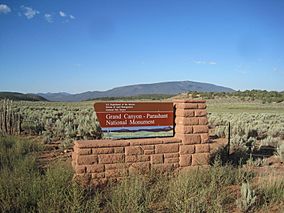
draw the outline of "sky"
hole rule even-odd
[[[215,84],[232,88],[237,90],[256,89],[284,91],[284,0],[278,0],[175,0],[40,0],[0,0],[0,91],[11,91],[27,93],[50,92],[64,92],[75,93],[98,90],[106,90],[115,87],[133,84],[188,80]]]

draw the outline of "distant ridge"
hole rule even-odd
[[[39,93],[39,95],[45,98],[50,101],[66,101],[73,102],[105,97],[124,97],[142,95],[146,94],[150,95],[151,94],[174,95],[184,92],[192,91],[203,92],[234,92],[235,90],[225,87],[207,83],[196,82],[190,81],[175,81],[171,82],[166,82],[146,84],[140,84],[117,87],[106,91],[90,91],[82,93],[77,94],[61,93]]]
[[[14,92],[0,92],[0,100],[3,99],[8,99],[18,101],[46,101],[48,100],[38,95],[34,94],[26,94]]]

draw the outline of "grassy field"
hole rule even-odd
[[[232,157],[237,157],[238,161],[223,158],[221,149],[217,158],[209,168],[193,170],[183,174],[175,175],[170,174],[164,175],[152,172],[143,176],[131,176],[117,183],[110,183],[103,187],[97,189],[82,186],[73,180],[73,170],[70,165],[70,160],[57,160],[43,168],[39,160],[46,149],[47,145],[51,145],[55,141],[60,141],[60,145],[63,149],[72,146],[72,141],[78,139],[90,139],[100,137],[98,124],[93,109],[93,101],[75,103],[21,102],[14,102],[10,107],[12,113],[21,113],[23,125],[21,134],[16,137],[0,137],[0,212],[284,212],[284,181],[283,176],[284,136],[284,103],[263,103],[256,101],[242,101],[230,98],[231,99],[207,100],[211,133],[219,138],[227,137],[227,125],[231,122]],[[257,158],[251,157],[253,153],[257,153],[265,146],[270,146],[274,149],[267,158]],[[23,139],[30,135],[37,140]]]
[[[209,168],[193,170],[178,175],[151,173],[141,176],[133,176],[126,178],[118,183],[111,183],[104,187],[95,189],[79,185],[72,179],[73,173],[68,162],[57,161],[44,171],[40,170],[37,159],[44,147],[39,142],[11,137],[0,137],[0,212],[7,212],[158,212],[233,212],[237,211],[250,212],[268,211],[273,208],[277,212],[284,211],[284,180],[275,175],[271,170],[270,174],[260,175],[251,169],[244,169],[240,166],[222,165],[219,160],[215,160],[214,164]]]

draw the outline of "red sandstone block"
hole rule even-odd
[[[125,169],[116,169],[114,170],[106,170],[105,173],[105,177],[107,178],[122,177],[128,175],[128,171]]]
[[[125,162],[124,161],[124,154],[103,154],[98,156],[99,159],[99,163],[106,164],[121,163]]]
[[[201,138],[200,134],[180,134],[176,133],[175,136],[176,137],[182,139],[182,143],[186,145],[189,144],[197,144],[201,143]]]
[[[182,109],[177,109],[175,112],[175,116],[178,117],[194,117],[194,110]]]
[[[198,103],[198,109],[206,109],[206,104],[204,103]]]
[[[98,156],[96,155],[79,155],[77,161],[78,165],[89,165],[97,163],[98,159]]]
[[[150,156],[148,155],[132,155],[128,156],[125,156],[125,161],[128,162],[139,162],[150,161]]]
[[[164,144],[177,143],[181,143],[181,140],[178,139],[173,137],[168,137],[170,138],[164,138],[162,139]]]
[[[182,126],[180,125],[175,127],[175,132],[177,133],[188,134],[193,133],[193,127],[191,126]]]
[[[175,158],[168,158],[163,161],[166,163],[179,163],[179,157]]]
[[[200,117],[198,118],[199,122],[199,125],[207,125],[208,123],[208,118],[206,117]]]
[[[132,146],[147,145],[152,145],[159,144],[163,143],[161,138],[153,138],[149,139],[134,139],[130,140],[130,145]]]
[[[138,162],[136,163],[132,163],[129,168],[129,173],[134,174],[144,174],[148,172],[149,172],[150,168],[150,163],[148,162]]]
[[[92,154],[92,149],[90,148],[85,149],[83,148],[76,148],[78,149],[74,149],[74,152],[78,154],[79,155],[88,155]]]
[[[205,110],[199,109],[201,110],[195,110],[195,116],[198,117],[202,117],[207,115],[207,111]]]
[[[155,146],[153,145],[143,145],[145,146],[141,146],[141,147],[144,151],[147,150],[154,150],[155,148]]]
[[[206,125],[199,125],[197,126],[193,126],[193,133],[208,133],[209,131],[208,126]]]
[[[195,153],[197,154],[193,154],[192,157],[192,166],[207,165],[208,165],[209,161],[209,153]]]
[[[201,138],[201,143],[208,143],[209,141],[209,133],[202,133],[204,134],[200,134]]]
[[[125,152],[124,147],[115,147],[114,149],[114,153],[124,153]]]
[[[121,169],[127,169],[127,165],[124,163],[117,163],[113,164],[105,164],[105,168],[106,170]]]
[[[81,174],[86,173],[86,166],[82,165],[77,165],[73,168],[75,169],[75,173],[77,174]]]
[[[164,156],[165,159],[170,158],[178,158],[179,157],[179,153],[165,153]]]
[[[144,150],[144,155],[148,155],[155,154],[155,150]]]
[[[199,145],[195,145],[195,149],[196,151],[194,152],[199,153],[209,153],[210,152],[210,148],[209,144],[197,144]]]
[[[110,154],[114,153],[114,149],[112,148],[93,148],[92,150],[93,154]]]
[[[158,164],[163,163],[164,157],[163,159],[163,154],[159,154],[155,155],[152,155],[151,158],[151,163],[154,164]]]
[[[188,154],[189,155],[181,155],[180,158],[180,163],[179,163],[181,167],[188,166],[190,166],[192,162],[192,156]]]
[[[188,154],[193,154],[195,151],[195,146],[193,145],[181,145],[180,148],[180,153],[181,155]]]
[[[90,173],[97,173],[104,172],[104,168],[105,169],[103,164],[92,164],[94,165],[90,165],[85,168],[87,168],[87,172]]]
[[[198,104],[196,103],[178,103],[176,104],[175,105],[176,109],[197,109],[198,108]]]
[[[127,140],[81,140],[79,141],[75,141],[75,145],[80,148],[89,148],[106,147],[122,147],[127,146],[131,143]]]
[[[92,179],[100,179],[105,177],[105,173],[103,172],[101,173],[92,173],[91,175]]]
[[[198,125],[199,120],[197,119],[199,118],[193,117],[186,118],[184,117],[176,117],[175,120],[175,122],[177,126],[180,125]]]
[[[128,146],[130,147],[125,147],[125,151],[126,155],[139,155],[143,154],[143,151],[141,147],[139,146]]]
[[[179,144],[158,144],[160,145],[156,145],[156,147],[155,152],[159,154],[160,153],[170,153],[179,152]]]

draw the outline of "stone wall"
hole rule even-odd
[[[210,151],[207,114],[205,101],[201,100],[179,100],[174,102],[175,118],[174,137],[160,138],[117,140],[98,140],[76,141],[74,146],[74,150],[72,154],[72,164],[75,170],[76,177],[82,177],[86,180],[95,183],[112,179],[116,179],[132,173],[144,173],[151,170],[166,171],[178,171],[190,167],[207,165]]]

